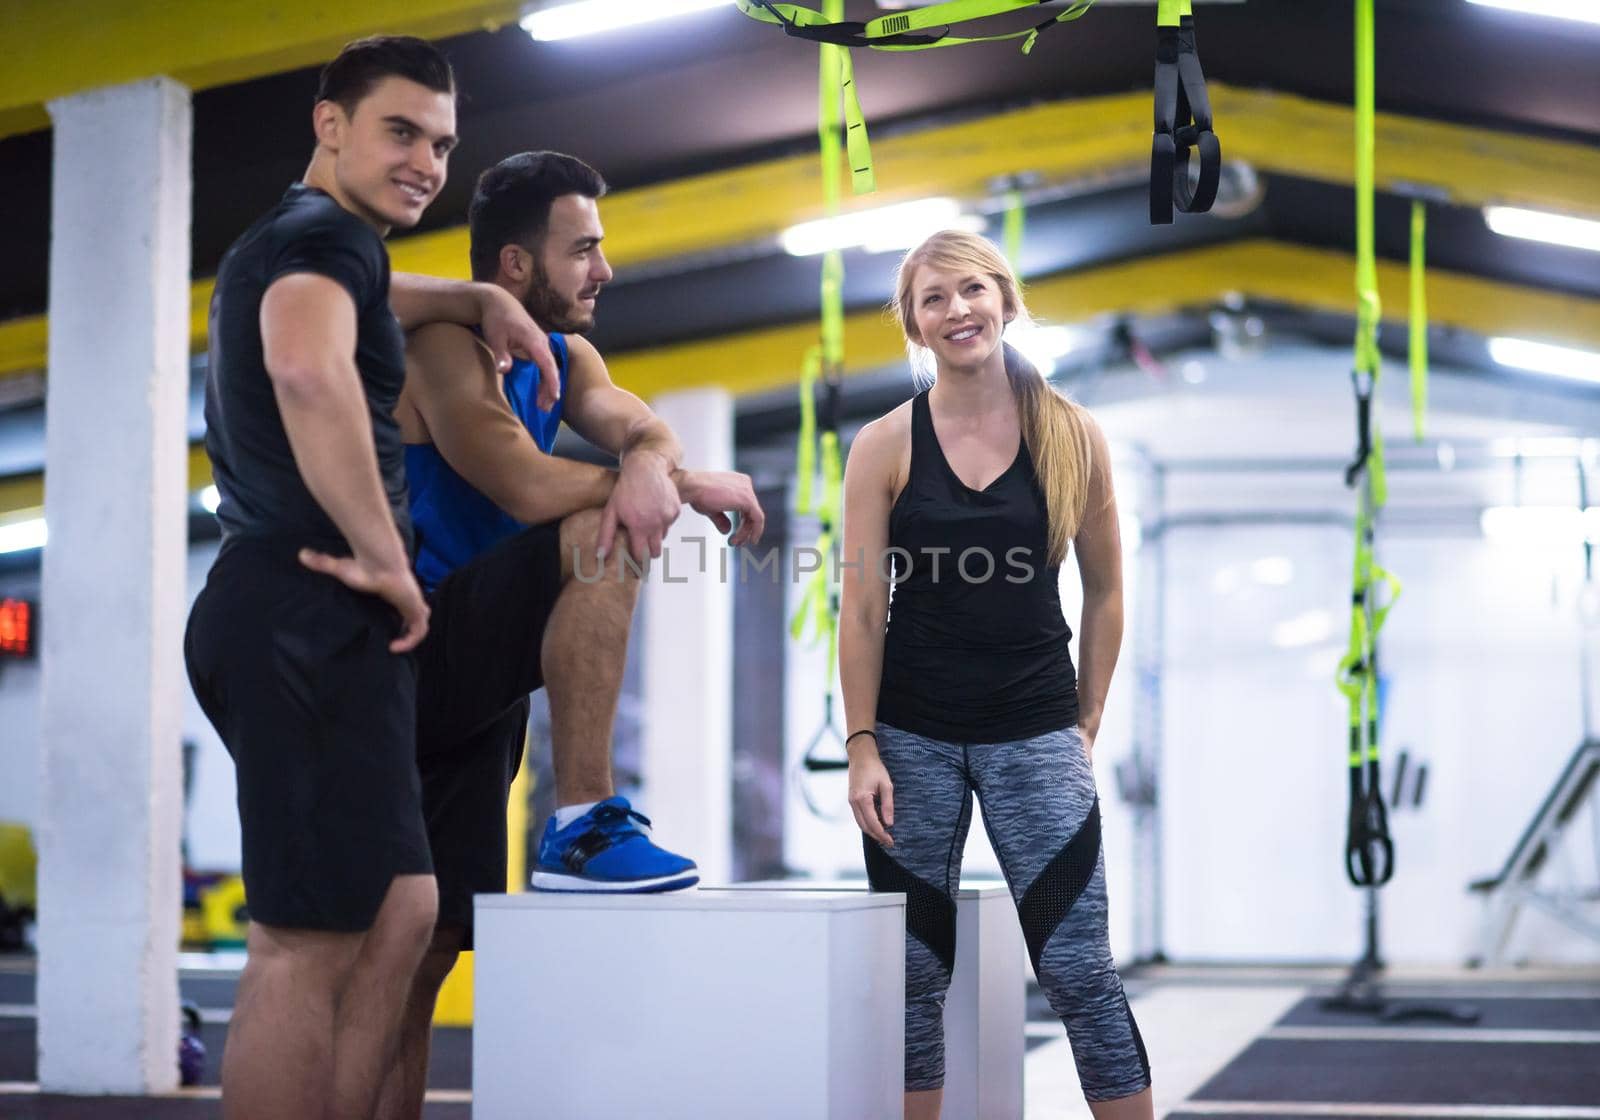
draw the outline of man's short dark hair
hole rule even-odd
[[[357,104],[385,77],[399,77],[412,81],[437,92],[455,95],[454,75],[449,63],[434,45],[424,39],[408,36],[374,36],[350,42],[322,69],[316,101],[333,101],[340,105],[348,117],[354,114]]]
[[[478,179],[468,212],[472,277],[478,280],[491,280],[497,272],[500,249],[508,243],[532,248],[538,244],[546,232],[552,201],[561,196],[575,193],[596,200],[605,194],[608,185],[597,171],[574,156],[547,151],[518,153],[486,170]]]

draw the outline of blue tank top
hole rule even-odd
[[[525,527],[456,473],[432,444],[409,444],[404,448],[411,516],[417,539],[416,573],[425,590],[431,591],[452,571]],[[561,421],[568,382],[569,356],[564,335],[553,333],[548,336],[559,370],[561,395],[551,411],[542,410],[537,405],[538,369],[534,363],[517,359],[502,381],[510,408],[528,430],[538,447],[548,455],[553,449]]]

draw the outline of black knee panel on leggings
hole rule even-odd
[[[907,897],[906,925],[908,933],[922,941],[942,964],[947,974],[953,972],[956,930],[956,906],[952,898],[895,862],[875,840],[864,836],[865,863],[869,882],[874,891],[904,893]]]
[[[1037,972],[1046,943],[1064,919],[1096,871],[1101,844],[1100,821],[1097,797],[1075,835],[1051,860],[1028,888],[1018,904],[1019,915],[1031,960]]]

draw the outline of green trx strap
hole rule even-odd
[[[809,627],[812,640],[825,639],[826,653],[823,719],[803,753],[802,764],[807,771],[847,769],[842,736],[833,719],[833,682],[837,650],[839,593],[832,577],[832,560],[842,513],[842,464],[838,434],[839,391],[844,358],[843,253],[833,249],[823,256],[820,289],[821,317],[819,343],[809,349],[804,362],[800,388],[801,428],[797,453],[798,513],[814,513],[818,517],[820,567],[811,577],[789,629],[794,640],[801,640]],[[856,132],[849,109],[852,100],[849,53],[844,47],[824,42],[820,52],[819,93],[819,134],[825,211],[830,218],[840,211],[841,122],[846,126],[846,146]],[[824,0],[824,15],[836,21],[842,13],[842,0]],[[833,757],[818,757],[817,751],[830,740],[838,746]],[[803,784],[801,793],[814,811],[827,816]],[[817,382],[823,382],[824,396],[820,416],[816,404]],[[813,490],[820,458],[821,497]],[[858,169],[855,152],[850,153],[853,169]]]
[[[1421,198],[1412,202],[1410,264],[1409,355],[1414,439],[1419,443],[1424,439],[1427,399],[1427,382],[1429,369],[1428,348],[1428,317],[1426,299],[1426,204]]]
[[[1220,183],[1221,149],[1213,127],[1211,106],[1197,51],[1191,0],[1158,0],[1158,33],[1154,93],[1154,119],[1149,201],[1151,224],[1171,224],[1174,208],[1187,214],[1210,211]],[[1196,148],[1200,161],[1198,179],[1192,188],[1189,181],[1189,148]]]
[[[1372,421],[1372,399],[1381,371],[1378,336],[1381,309],[1377,285],[1374,216],[1375,194],[1374,148],[1375,144],[1373,0],[1356,0],[1356,82],[1357,324],[1352,378],[1357,406],[1357,456],[1344,475],[1347,486],[1357,489],[1349,643],[1337,673],[1337,685],[1347,701],[1349,713],[1349,808],[1344,867],[1355,886],[1382,886],[1393,874],[1393,852],[1380,785],[1377,637],[1401,589],[1398,579],[1374,563],[1374,520],[1388,499],[1381,431]],[[1380,606],[1377,584],[1387,591]]]
[[[1025,228],[1025,208],[1020,190],[1013,189],[1006,193],[1006,206],[1003,219],[1003,232],[1004,252],[1014,274],[1021,279],[1020,255]]]
[[[886,51],[908,51],[1023,38],[1022,53],[1029,53],[1041,32],[1058,23],[1074,21],[1087,12],[1095,0],[1079,0],[1031,28],[1008,33],[963,37],[949,34],[953,25],[1033,7],[1044,0],[950,0],[865,21],[843,21],[841,6],[826,0],[822,11],[776,0],[736,0],[737,7],[749,17],[783,27],[788,35],[842,48],[836,85],[844,99],[845,123],[855,193],[871,193],[875,183],[865,121],[854,86],[853,69],[846,48],[867,48]]]
[[[792,640],[803,640],[809,626],[812,643],[823,638],[826,647],[823,719],[807,745],[801,760],[804,769],[811,772],[848,769],[844,740],[833,719],[833,682],[837,652],[837,636],[840,596],[832,575],[833,554],[842,515],[842,459],[838,434],[839,386],[837,377],[822,378],[822,347],[815,347],[809,352],[802,382],[802,433],[800,513],[815,513],[820,526],[816,547],[821,565],[811,576],[789,629]],[[806,450],[814,439],[820,461],[821,492],[814,502],[810,475],[815,459]],[[814,395],[818,380],[823,380],[824,397],[820,418],[814,405]],[[838,748],[832,757],[818,757],[819,749],[830,740]],[[802,794],[815,812],[827,815],[802,785]]]

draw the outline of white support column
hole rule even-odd
[[[176,977],[181,900],[179,858],[183,614],[185,601],[187,356],[191,194],[191,107],[188,89],[167,79],[153,79],[81,94],[49,104],[54,130],[46,446],[46,514],[50,534],[43,558],[40,864],[39,1077],[45,1091],[143,1093],[175,1086],[179,1010]]]
[[[654,563],[644,589],[644,716],[641,724],[643,800],[659,844],[696,860],[703,883],[726,883],[731,872],[732,637],[734,581],[740,577],[737,555],[722,553],[719,534],[705,518],[686,510],[665,542],[663,561]],[[695,469],[728,470],[733,468],[733,400],[724,390],[708,389],[662,394],[651,405],[672,428],[684,447],[684,464]]]

